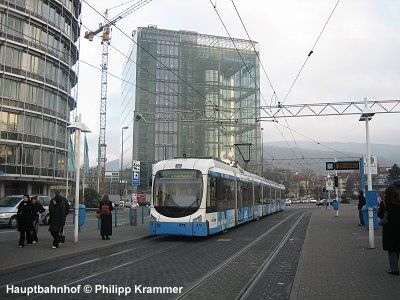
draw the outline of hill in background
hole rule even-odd
[[[346,143],[324,142],[319,144],[307,141],[298,141],[297,145],[293,142],[289,142],[289,146],[285,141],[279,141],[275,142],[264,142],[264,159],[267,164],[271,164],[276,167],[300,170],[299,161],[304,168],[308,168],[313,170],[319,174],[325,170],[325,161],[334,161],[335,156],[338,160],[357,160],[361,157],[366,155],[366,145],[361,143]],[[391,167],[395,163],[400,165],[400,145],[376,144],[371,144],[371,156],[377,156],[379,166],[386,166]],[[303,158],[296,161],[293,157]]]

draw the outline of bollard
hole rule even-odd
[[[142,219],[141,217],[142,221],[142,224],[144,224],[144,206],[142,206]]]

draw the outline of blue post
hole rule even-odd
[[[360,158],[360,190],[365,191],[365,184],[364,167],[364,163],[363,158]]]
[[[144,224],[144,206],[142,206],[142,224]]]

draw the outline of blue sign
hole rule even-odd
[[[137,186],[141,185],[140,184],[140,171],[133,171],[132,178],[132,185]]]

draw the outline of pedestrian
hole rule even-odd
[[[63,203],[60,195],[56,195],[51,201],[52,202],[49,206],[49,230],[53,238],[53,244],[52,249],[58,248],[58,247],[61,242],[61,236],[63,227],[65,224],[65,206]]]
[[[25,243],[25,238],[26,236],[27,245],[32,245],[32,237],[31,233],[32,229],[32,204],[30,200],[30,196],[28,194],[24,194],[26,195],[23,195],[23,200],[18,206],[17,214],[18,226],[18,230],[20,233],[19,248],[20,248],[24,247]]]
[[[38,241],[38,234],[39,224],[40,214],[44,212],[45,212],[45,210],[41,204],[38,199],[38,196],[33,196],[32,199],[32,235],[33,243],[39,242]]]
[[[111,212],[113,208],[111,201],[109,201],[109,197],[108,194],[105,194],[99,206],[101,225],[100,233],[102,237],[102,240],[109,240],[111,235],[112,235],[112,216]]]
[[[69,213],[70,209],[70,205],[67,199],[68,198],[63,197],[58,189],[54,191],[56,197],[57,195],[61,197],[62,202],[65,207],[65,218],[63,224],[64,224],[61,230],[61,243],[63,243],[65,242],[64,227],[64,226],[66,222],[66,217]],[[51,206],[51,203],[50,204]]]
[[[386,210],[387,214],[387,223],[383,225],[382,234],[382,238],[383,250],[388,252],[390,271],[388,271],[388,274],[395,275],[399,276],[399,265],[400,243],[400,204],[399,191],[395,187],[391,185],[385,191],[384,201],[382,202],[380,207],[378,211],[378,217],[383,220]]]
[[[364,226],[364,220],[362,212],[362,208],[366,205],[366,201],[365,198],[364,193],[361,189],[359,192],[358,198],[358,202],[359,220],[360,222],[358,226]]]

